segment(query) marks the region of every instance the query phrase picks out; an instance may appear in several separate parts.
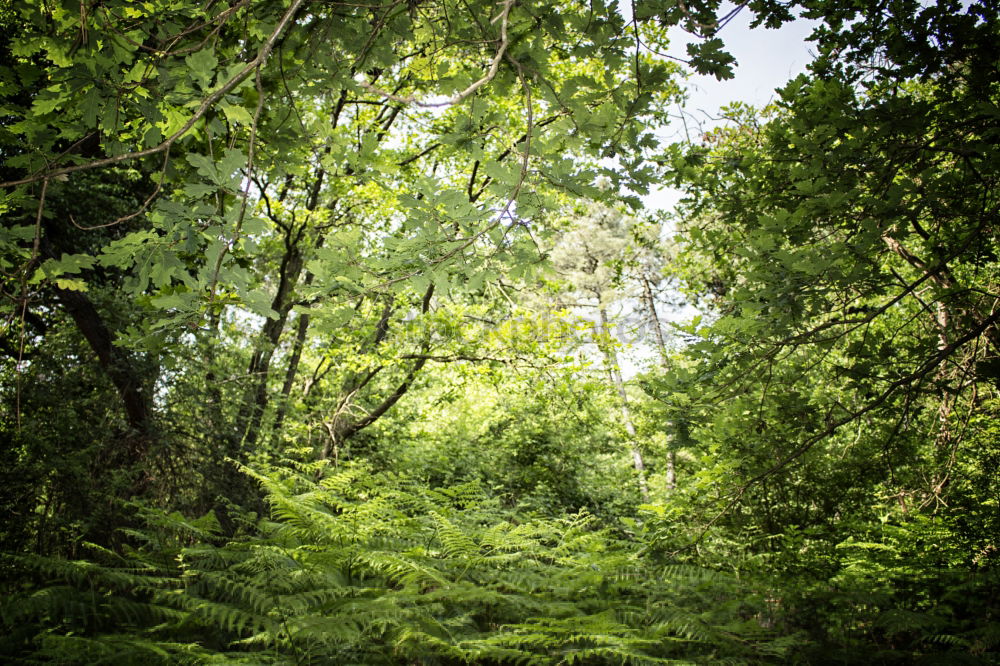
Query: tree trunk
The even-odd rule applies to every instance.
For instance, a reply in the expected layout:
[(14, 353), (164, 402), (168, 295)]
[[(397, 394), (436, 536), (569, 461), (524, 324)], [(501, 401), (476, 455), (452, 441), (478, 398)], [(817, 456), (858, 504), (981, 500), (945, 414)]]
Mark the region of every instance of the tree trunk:
[(238, 419), (237, 432), (241, 438), (243, 449), (252, 447), (258, 437), (261, 422), (268, 403), (267, 388), (271, 360), (286, 324), (291, 308), (291, 298), (298, 281), (304, 263), (300, 248), (289, 232), (285, 255), (282, 260), (279, 276), (279, 285), (271, 306), (277, 314), (277, 318), (268, 318), (261, 330), (247, 372), (251, 382), (243, 401)]
[[(281, 393), (281, 400), (276, 414), (272, 431), (274, 436), (279, 434), (287, 411), (291, 393), (300, 362), (311, 317), (306, 313), (300, 313), (297, 323), (295, 340), (286, 371)], [(311, 273), (306, 280), (311, 277)]]
[[(669, 371), (669, 357), (667, 353), (661, 324), (655, 306), (655, 302), (649, 280), (645, 274), (642, 278), (644, 290), (644, 299), (654, 327), (657, 347), (664, 370)], [(668, 448), (666, 463), (666, 487), (668, 491), (676, 490), (676, 452), (668, 443)]]
[(601, 306), (600, 310), (601, 326), (600, 337), (602, 341), (601, 348), (604, 354), (608, 370), (611, 376), (619, 397), (623, 424), (629, 439), (629, 446), (643, 501), (649, 502), (649, 496), (642, 453), (638, 447), (636, 430), (630, 413), (627, 395), (616, 354), (612, 345), (606, 309)]

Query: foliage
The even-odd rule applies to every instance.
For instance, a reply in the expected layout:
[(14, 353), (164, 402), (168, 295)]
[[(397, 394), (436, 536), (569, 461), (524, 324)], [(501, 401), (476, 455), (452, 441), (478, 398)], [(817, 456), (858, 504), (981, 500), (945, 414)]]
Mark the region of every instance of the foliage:
[[(317, 467), (296, 472), (286, 469), (255, 477), (265, 486), (273, 518), (254, 539), (218, 544), (213, 520), (189, 521), (177, 515), (149, 514), (154, 523), (135, 536), (143, 544), (122, 559), (105, 552), (109, 565), (22, 556), (13, 565), (30, 570), (49, 584), (9, 599), (4, 611), (7, 656), (76, 661), (101, 658), (124, 664), (138, 659), (209, 661), (219, 658), (273, 662), (395, 663), (415, 659), (423, 663), (664, 663), (705, 659), (780, 657), (792, 644), (762, 629), (735, 578), (694, 567), (656, 566), (639, 558), (635, 547), (599, 529), (585, 512), (554, 519), (520, 519), (472, 483), (432, 490), (398, 475), (374, 475), (360, 466), (325, 473), (319, 483), (310, 481)], [(38, 634), (13, 629), (43, 627)]]
[[(463, 663), (997, 663), (998, 408), (997, 218), (1000, 18), (993, 3), (950, 0), (755, 2), (725, 10), (719, 0), (609, 2), (441, 0), (359, 3), (292, 0), (0, 2), (0, 473), (3, 657), (10, 662)], [(662, 145), (684, 68), (725, 78), (733, 71), (722, 28), (741, 10), (763, 28), (811, 17), (817, 60), (765, 110), (734, 103), (723, 124), (684, 144)], [(616, 339), (616, 310), (640, 321), (646, 372), (632, 379)], [(642, 195), (667, 182), (686, 192), (672, 219), (642, 209)], [(665, 55), (672, 26), (694, 35), (686, 63)], [(683, 300), (700, 313), (666, 333), (667, 308)]]
[[(901, 53), (892, 39), (873, 43), (856, 35), (848, 53), (824, 52), (806, 75), (788, 83), (774, 107), (760, 111), (736, 104), (728, 110), (731, 122), (672, 158), (678, 178), (687, 191), (672, 270), (705, 313), (681, 330), (690, 342), (668, 373), (652, 373), (644, 382), (653, 415), (669, 423), (673, 434), (699, 457), (693, 483), (673, 500), (673, 517), (693, 504), (704, 524), (677, 537), (664, 529), (655, 537), (663, 550), (678, 553), (696, 542), (714, 558), (740, 555), (748, 572), (779, 580), (783, 591), (773, 602), (787, 631), (806, 630), (813, 645), (801, 653), (806, 661), (994, 663), (996, 605), (989, 590), (996, 584), (990, 532), (989, 485), (974, 471), (988, 449), (970, 424), (990, 421), (997, 328), (994, 308), (996, 151), (994, 145), (997, 82), (984, 75), (983, 53), (943, 38), (936, 63), (914, 34), (904, 33), (913, 52)], [(950, 22), (973, 43), (997, 37), (996, 15), (974, 6), (964, 14), (927, 25), (933, 31)], [(917, 30), (915, 14), (897, 11), (873, 29)], [(943, 7), (925, 9), (925, 19)]]

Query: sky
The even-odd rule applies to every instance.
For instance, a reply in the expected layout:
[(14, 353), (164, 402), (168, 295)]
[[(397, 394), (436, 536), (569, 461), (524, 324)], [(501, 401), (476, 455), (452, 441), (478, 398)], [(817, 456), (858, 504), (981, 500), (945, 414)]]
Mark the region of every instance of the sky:
[[(742, 101), (756, 105), (764, 105), (775, 97), (774, 89), (805, 70), (812, 58), (813, 45), (805, 41), (815, 23), (801, 19), (788, 23), (777, 29), (749, 28), (753, 14), (745, 8), (720, 31), (719, 35), (725, 43), (727, 49), (737, 60), (734, 79), (719, 82), (713, 76), (695, 75), (688, 80), (689, 97), (687, 111), (705, 120), (705, 111), (713, 115), (720, 107), (733, 101)], [(686, 58), (686, 43), (698, 40), (676, 26), (669, 34), (672, 39), (668, 54)]]
[[(741, 101), (760, 108), (776, 98), (775, 88), (780, 88), (789, 80), (804, 71), (813, 58), (812, 44), (806, 41), (814, 23), (800, 19), (786, 24), (777, 29), (749, 28), (753, 13), (744, 9), (718, 33), (736, 60), (733, 79), (718, 82), (713, 76), (692, 75), (686, 82), (688, 100), (678, 114), (683, 111), (688, 120), (688, 127), (692, 132), (699, 126), (705, 130), (719, 123), (719, 110), (733, 101)], [(626, 347), (620, 359), (624, 377), (629, 378), (656, 360), (656, 353), (650, 342), (639, 341)], [(643, 202), (647, 208), (671, 208), (680, 199), (680, 193), (670, 188), (662, 188), (645, 197)], [(671, 41), (667, 54), (685, 59), (687, 42), (698, 39), (675, 27), (670, 33)], [(687, 307), (660, 313), (661, 320), (684, 321), (698, 314), (694, 308)], [(673, 127), (668, 128), (661, 138), (666, 141), (681, 140), (684, 135), (683, 124), (678, 120)], [(727, 13), (734, 5), (721, 8), (720, 15)]]
[[(704, 130), (718, 124), (719, 110), (733, 101), (740, 101), (756, 106), (763, 106), (776, 98), (775, 88), (782, 87), (787, 81), (806, 70), (813, 57), (812, 44), (805, 41), (815, 23), (801, 19), (788, 23), (777, 29), (749, 28), (753, 13), (745, 8), (723, 27), (718, 36), (725, 42), (726, 48), (736, 59), (733, 79), (718, 82), (713, 76), (693, 75), (686, 81), (688, 99), (682, 110), (687, 118), (689, 129), (693, 130), (700, 125)], [(681, 58), (687, 58), (686, 44), (697, 39), (676, 26), (670, 32), (671, 43), (667, 54)], [(663, 189), (650, 194), (644, 201), (647, 208), (671, 208), (680, 194), (670, 189)], [(683, 138), (683, 124), (679, 121), (668, 130), (663, 139), (676, 140)], [(727, 13), (734, 5), (728, 4), (721, 9), (720, 15)]]

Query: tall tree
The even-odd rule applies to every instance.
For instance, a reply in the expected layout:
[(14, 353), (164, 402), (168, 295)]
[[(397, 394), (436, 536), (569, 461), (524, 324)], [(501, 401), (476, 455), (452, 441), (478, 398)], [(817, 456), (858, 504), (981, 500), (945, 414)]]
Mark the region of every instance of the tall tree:
[(591, 205), (561, 238), (553, 250), (553, 264), (558, 276), (567, 283), (570, 297), (582, 298), (584, 302), (576, 303), (596, 311), (598, 319), (594, 326), (594, 341), (602, 354), (609, 381), (617, 395), (623, 425), (641, 493), (647, 501), (649, 497), (645, 465), (616, 349), (618, 342), (615, 337), (607, 310), (622, 299), (622, 270), (634, 251), (630, 242), (629, 219), (619, 211), (597, 205)]

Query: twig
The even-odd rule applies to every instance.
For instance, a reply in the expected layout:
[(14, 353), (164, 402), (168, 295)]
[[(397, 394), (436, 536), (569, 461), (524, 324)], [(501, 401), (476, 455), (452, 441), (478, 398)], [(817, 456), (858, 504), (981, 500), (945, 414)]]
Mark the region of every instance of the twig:
[(120, 217), (110, 222), (91, 226), (83, 226), (77, 223), (71, 213), (69, 216), (70, 221), (76, 228), (86, 231), (98, 229), (113, 226), (131, 220), (146, 211), (151, 203), (159, 193), (164, 182), (169, 160), (170, 152), (168, 148), (164, 155), (164, 161), (161, 172), (160, 178), (154, 190), (147, 198), (138, 210), (134, 212)]

